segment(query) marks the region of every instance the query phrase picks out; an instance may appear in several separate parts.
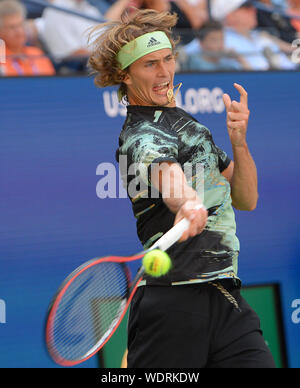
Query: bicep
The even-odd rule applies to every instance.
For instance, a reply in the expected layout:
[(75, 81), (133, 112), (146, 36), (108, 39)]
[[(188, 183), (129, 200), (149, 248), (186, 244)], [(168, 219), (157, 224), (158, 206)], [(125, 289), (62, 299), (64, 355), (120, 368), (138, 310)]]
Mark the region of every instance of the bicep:
[(234, 169), (234, 162), (232, 161), (231, 160), (228, 166), (225, 170), (223, 170), (221, 174), (227, 179), (230, 184), (232, 182), (232, 178)]

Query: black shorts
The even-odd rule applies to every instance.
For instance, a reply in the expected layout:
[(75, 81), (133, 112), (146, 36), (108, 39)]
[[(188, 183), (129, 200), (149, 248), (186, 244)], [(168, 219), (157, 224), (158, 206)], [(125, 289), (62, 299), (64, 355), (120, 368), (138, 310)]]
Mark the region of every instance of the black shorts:
[(228, 289), (238, 304), (239, 309), (218, 289), (210, 284), (194, 284), (190, 285), (166, 286), (143, 286), (138, 289), (131, 304), (128, 326), (128, 356), (127, 360), (128, 368), (276, 368), (275, 364), (269, 349), (263, 338), (259, 318), (255, 312), (241, 296), (238, 288)]

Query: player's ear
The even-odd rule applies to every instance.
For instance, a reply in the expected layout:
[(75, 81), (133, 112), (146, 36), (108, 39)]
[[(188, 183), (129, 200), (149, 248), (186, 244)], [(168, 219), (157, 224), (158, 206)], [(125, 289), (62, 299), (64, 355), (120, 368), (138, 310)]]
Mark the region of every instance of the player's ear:
[(124, 77), (122, 81), (124, 83), (128, 86), (128, 85), (132, 85), (132, 79), (129, 73), (130, 72), (127, 72)]

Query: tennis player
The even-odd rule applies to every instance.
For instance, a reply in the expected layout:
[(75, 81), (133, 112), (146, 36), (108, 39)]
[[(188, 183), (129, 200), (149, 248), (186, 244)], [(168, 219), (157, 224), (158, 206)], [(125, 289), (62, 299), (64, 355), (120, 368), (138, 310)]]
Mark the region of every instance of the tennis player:
[[(250, 211), (255, 209), (258, 197), (256, 168), (247, 145), (246, 136), (249, 113), (246, 90), (239, 84), (234, 85), (240, 94), (240, 101), (234, 101), (225, 93), (223, 98), (227, 113), (227, 126), (233, 153), (233, 161), (215, 144), (209, 130), (186, 112), (176, 106), (174, 87), (175, 61), (175, 42), (170, 33), (178, 20), (175, 14), (161, 13), (151, 10), (144, 10), (136, 13), (133, 18), (99, 26), (92, 34), (94, 47), (89, 63), (96, 74), (95, 83), (100, 87), (119, 85), (119, 96), (127, 105), (127, 117), (119, 137), (118, 160), (126, 156), (128, 168), (135, 166), (135, 170), (123, 171), (128, 193), (137, 222), (137, 233), (144, 247), (149, 247), (184, 216), (190, 220), (190, 226), (178, 243), (168, 250), (174, 264), (168, 274), (160, 278), (145, 276), (131, 304), (128, 326), (128, 367), (175, 368), (183, 367), (204, 368), (241, 368), (276, 367), (263, 338), (258, 316), (240, 295), (241, 282), (237, 274), (237, 262), (239, 250), (233, 206), (237, 209)], [(192, 169), (192, 173), (184, 174), (187, 163)]]

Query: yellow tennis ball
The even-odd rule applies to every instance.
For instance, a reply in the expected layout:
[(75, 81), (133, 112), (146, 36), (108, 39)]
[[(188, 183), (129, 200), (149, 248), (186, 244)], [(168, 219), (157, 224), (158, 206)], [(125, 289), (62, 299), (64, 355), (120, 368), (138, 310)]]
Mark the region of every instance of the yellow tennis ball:
[(158, 249), (155, 249), (145, 254), (143, 258), (143, 265), (147, 274), (152, 276), (155, 277), (159, 277), (164, 275), (170, 270), (172, 263), (170, 258), (168, 254), (165, 252)]

